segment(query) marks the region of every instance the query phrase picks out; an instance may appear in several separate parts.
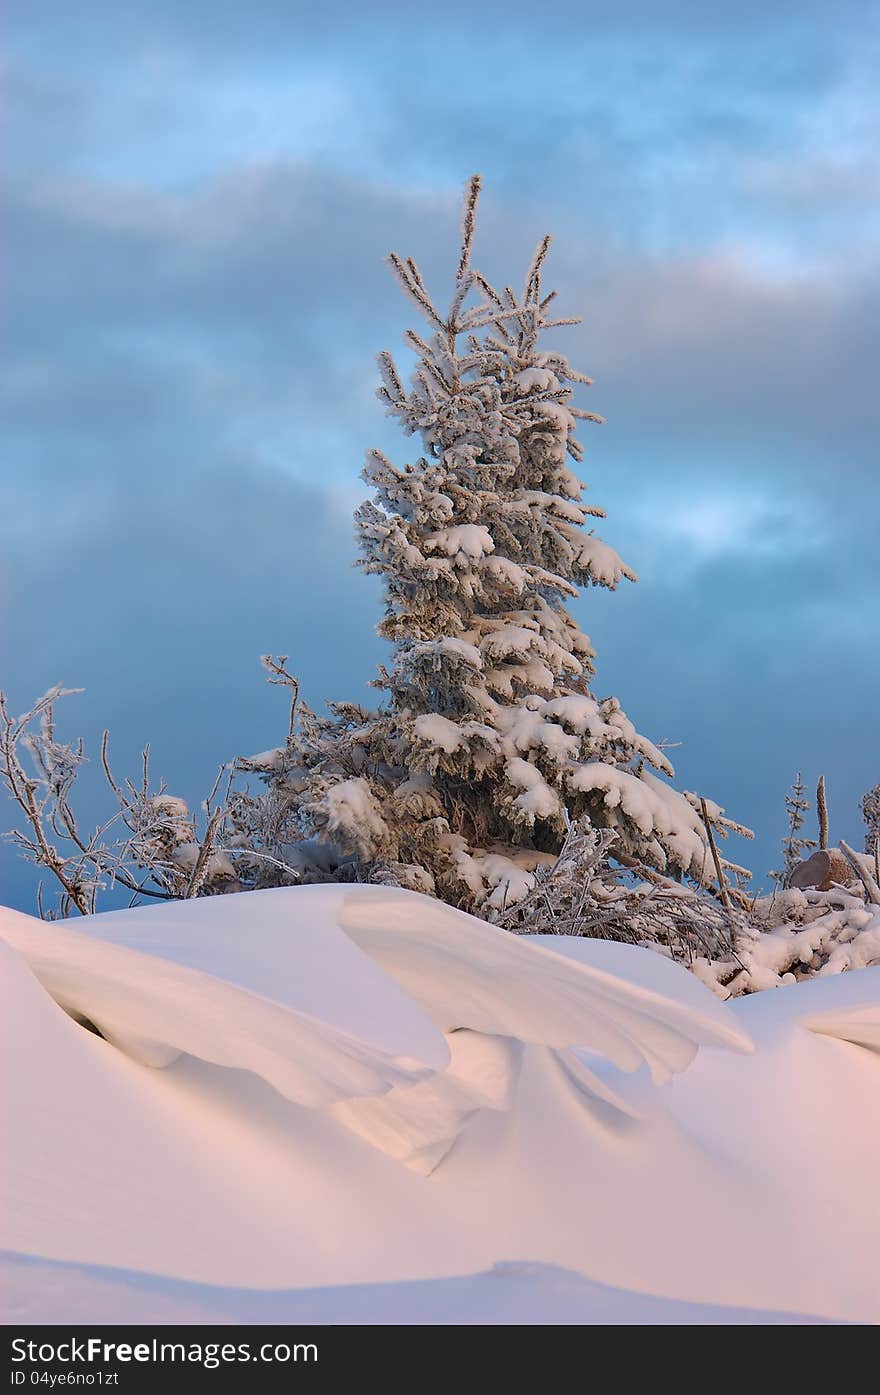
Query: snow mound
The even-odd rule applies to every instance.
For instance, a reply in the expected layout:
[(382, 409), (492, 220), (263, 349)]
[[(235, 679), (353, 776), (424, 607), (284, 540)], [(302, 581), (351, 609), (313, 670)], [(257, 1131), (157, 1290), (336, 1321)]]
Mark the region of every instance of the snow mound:
[[(441, 1038), (404, 1002), (396, 1053), (337, 1027), (339, 1009), (317, 1016), (241, 988), (238, 983), (94, 936), (91, 925), (86, 933), (3, 911), (0, 926), (2, 938), (21, 953), (46, 991), (67, 1011), (86, 1019), (120, 1050), (149, 1066), (167, 1066), (183, 1052), (219, 1065), (255, 1072), (291, 1101), (313, 1107), (361, 1094), (374, 1094), (420, 1078), (449, 1059)], [(391, 1008), (401, 997), (366, 965), (359, 987), (377, 992), (380, 1007)], [(319, 1011), (327, 985), (319, 976), (319, 993), (307, 996), (302, 982), (289, 990)], [(314, 939), (306, 933), (302, 967), (307, 972)], [(191, 957), (200, 958), (197, 934)], [(205, 958), (214, 959), (213, 946), (207, 945)], [(346, 969), (344, 952), (339, 955), (342, 975)], [(428, 1061), (416, 1059), (421, 1047)]]
[(5, 1196), (0, 1223), (9, 1311), (32, 1321), (77, 1320), (78, 1314), (117, 1320), (390, 1321), (421, 1313), (431, 1321), (762, 1321), (878, 1319), (880, 1111), (869, 1106), (880, 1090), (880, 969), (821, 979), (723, 1004), (683, 969), (644, 949), (564, 937), (515, 937), (415, 893), (380, 887), (321, 886), (200, 900), (51, 924), (0, 909)]

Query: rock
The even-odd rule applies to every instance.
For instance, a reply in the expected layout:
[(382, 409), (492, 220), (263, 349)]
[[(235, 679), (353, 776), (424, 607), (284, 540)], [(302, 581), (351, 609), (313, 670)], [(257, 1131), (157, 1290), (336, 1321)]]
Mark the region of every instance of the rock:
[(798, 889), (814, 888), (825, 891), (830, 890), (835, 883), (845, 885), (854, 880), (855, 874), (843, 854), (834, 849), (817, 851), (795, 868), (789, 879), (789, 886)]

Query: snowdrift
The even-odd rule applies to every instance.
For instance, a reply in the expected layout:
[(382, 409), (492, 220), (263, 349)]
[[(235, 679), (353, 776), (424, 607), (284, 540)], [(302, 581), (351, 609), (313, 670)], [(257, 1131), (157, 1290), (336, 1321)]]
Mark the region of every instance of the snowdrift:
[(876, 1321), (879, 1317), (880, 969), (830, 977), (722, 1004), (690, 974), (646, 949), (563, 937), (515, 937), (415, 893), (379, 887), (294, 888), (177, 903), (52, 924), (0, 909), (0, 977), (3, 987), (3, 1281), (8, 1320), (223, 1321), (639, 1322)]

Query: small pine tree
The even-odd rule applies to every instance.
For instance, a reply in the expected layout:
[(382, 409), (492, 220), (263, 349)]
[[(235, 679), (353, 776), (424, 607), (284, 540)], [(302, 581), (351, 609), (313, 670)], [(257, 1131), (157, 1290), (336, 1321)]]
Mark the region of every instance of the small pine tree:
[(789, 792), (785, 797), (785, 804), (789, 827), (787, 835), (782, 839), (783, 863), (782, 867), (770, 874), (779, 885), (786, 885), (792, 873), (802, 859), (802, 853), (817, 846), (817, 841), (799, 836), (800, 832), (804, 825), (805, 816), (812, 807), (806, 796), (806, 789), (803, 783), (801, 772), (798, 772)]
[[(583, 458), (576, 425), (602, 419), (574, 403), (574, 388), (591, 382), (559, 352), (542, 345), (543, 332), (578, 321), (554, 317), (542, 277), (551, 239), (543, 238), (529, 265), (522, 290), (497, 289), (471, 264), (479, 179), (473, 178), (466, 193), (460, 256), (449, 310), (439, 311), (414, 261), (391, 254), (390, 265), (401, 287), (429, 324), (425, 335), (410, 331), (405, 338), (418, 363), (407, 389), (389, 352), (380, 354), (381, 400), (407, 433), (421, 438), (424, 454), (401, 468), (373, 449), (362, 475), (375, 493), (356, 513), (362, 567), (385, 581), (385, 613), (379, 632), (393, 644), (393, 663), (376, 680), (386, 697), (381, 711), (337, 703), (325, 719), (302, 707), (295, 739), (272, 759), (268, 780), (288, 792), (306, 826), (337, 846), (359, 876), (388, 879), (494, 915), (530, 893), (536, 870), (553, 862), (572, 823), (614, 830), (614, 855), (709, 884), (714, 870), (696, 796), (676, 792), (664, 778), (674, 774), (665, 753), (637, 731), (615, 698), (592, 695), (593, 648), (566, 606), (582, 586), (615, 587), (636, 575), (586, 524), (604, 513), (583, 501), (584, 484), (571, 467)], [(714, 804), (708, 813), (717, 831), (741, 830)]]

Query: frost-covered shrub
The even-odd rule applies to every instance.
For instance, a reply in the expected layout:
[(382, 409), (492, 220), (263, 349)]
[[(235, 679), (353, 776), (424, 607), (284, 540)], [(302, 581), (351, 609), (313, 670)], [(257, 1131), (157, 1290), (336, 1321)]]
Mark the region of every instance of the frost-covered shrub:
[(538, 871), (535, 883), (523, 900), (493, 919), (506, 928), (523, 933), (535, 931), (605, 938), (641, 945), (685, 965), (721, 998), (739, 996), (805, 979), (880, 964), (880, 888), (872, 870), (872, 861), (843, 845), (839, 860), (847, 869), (843, 883), (828, 889), (787, 890), (746, 903), (724, 905), (700, 889), (678, 885), (642, 867), (642, 877), (616, 869), (606, 856), (615, 834), (572, 828), (555, 863)]
[[(240, 889), (239, 879), (232, 861), (218, 846), (217, 834), (227, 815), (220, 806), (206, 808), (202, 832), (185, 801), (168, 793), (163, 784), (151, 791), (148, 748), (144, 749), (140, 781), (117, 781), (110, 766), (107, 732), (101, 745), (101, 764), (113, 801), (107, 816), (94, 830), (84, 827), (71, 804), (75, 783), (87, 759), (83, 742), (65, 743), (56, 735), (55, 714), (56, 704), (71, 693), (58, 684), (21, 716), (11, 715), (5, 695), (0, 692), (0, 776), (23, 816), (24, 826), (8, 835), (28, 859), (51, 873), (60, 888), (57, 915), (94, 913), (100, 893), (115, 889), (130, 893), (133, 901), (143, 898), (176, 899)], [(37, 903), (44, 914), (41, 887)]]
[(733, 943), (735, 962), (697, 958), (691, 966), (698, 977), (722, 996), (738, 996), (797, 981), (880, 964), (880, 898), (874, 902), (856, 878), (843, 889), (828, 891), (787, 890), (772, 898), (756, 902), (747, 919), (737, 927)]

